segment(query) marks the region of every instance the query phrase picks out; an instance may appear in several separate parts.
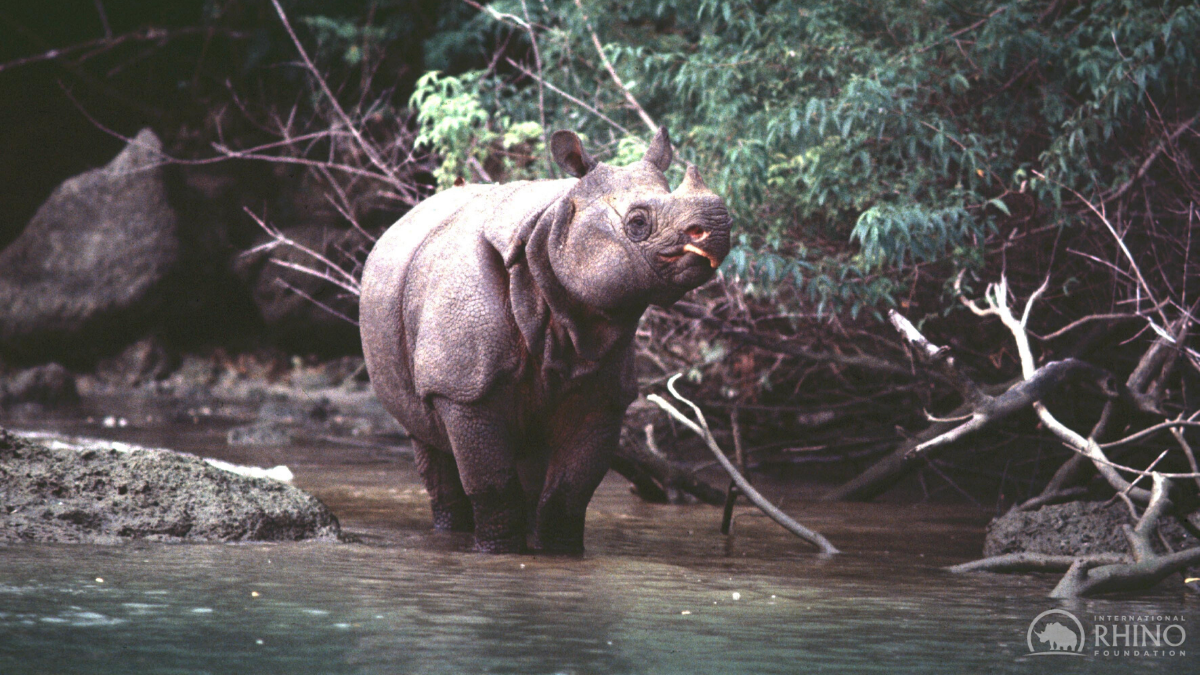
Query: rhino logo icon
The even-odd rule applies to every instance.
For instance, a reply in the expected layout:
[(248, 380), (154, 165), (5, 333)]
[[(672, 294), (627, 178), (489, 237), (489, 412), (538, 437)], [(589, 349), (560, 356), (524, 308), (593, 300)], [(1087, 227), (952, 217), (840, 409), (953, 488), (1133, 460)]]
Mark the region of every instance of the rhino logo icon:
[[(1083, 656), (1085, 633), (1081, 622), (1072, 613), (1059, 609), (1051, 609), (1039, 615), (1030, 623), (1027, 633), (1027, 639), (1030, 655), (1068, 655)], [(1048, 621), (1052, 615), (1060, 615), (1070, 621), (1061, 620)], [(1036, 646), (1033, 637), (1038, 639)]]
[(1043, 631), (1035, 633), (1041, 642), (1049, 644), (1050, 649), (1057, 650), (1062, 650), (1073, 649), (1077, 646), (1078, 640), (1077, 634), (1060, 623), (1055, 622), (1047, 625)]

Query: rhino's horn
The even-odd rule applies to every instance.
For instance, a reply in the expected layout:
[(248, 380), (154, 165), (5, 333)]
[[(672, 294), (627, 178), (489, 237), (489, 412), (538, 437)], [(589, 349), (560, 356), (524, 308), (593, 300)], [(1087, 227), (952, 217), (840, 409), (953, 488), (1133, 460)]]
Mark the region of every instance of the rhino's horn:
[(684, 179), (680, 185), (675, 190), (674, 194), (681, 196), (711, 192), (694, 165), (689, 164), (686, 170)]
[(673, 158), (673, 151), (670, 140), (668, 131), (665, 126), (661, 126), (658, 130), (651, 142), (642, 160), (656, 166), (660, 171), (665, 172), (669, 169)]

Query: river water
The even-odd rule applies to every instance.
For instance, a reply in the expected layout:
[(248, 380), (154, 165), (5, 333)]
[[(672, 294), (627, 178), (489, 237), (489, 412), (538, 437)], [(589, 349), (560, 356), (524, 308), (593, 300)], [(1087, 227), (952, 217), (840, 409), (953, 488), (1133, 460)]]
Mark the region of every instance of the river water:
[[(289, 447), (229, 448), (220, 425), (162, 425), (108, 430), (78, 419), (54, 421), (57, 430), (189, 451), (234, 462), (269, 466), (286, 462), (296, 475), (295, 483), (325, 500), (357, 542), (211, 545), (130, 544), (119, 546), (33, 545), (0, 547), (0, 673), (6, 675), (76, 673), (430, 674), (435, 673), (1059, 673), (1200, 672), (1200, 637), (1192, 634), (1200, 598), (1181, 589), (1175, 577), (1147, 595), (1063, 603), (1046, 598), (1056, 576), (950, 575), (939, 567), (977, 557), (988, 515), (971, 507), (935, 505), (783, 503), (785, 510), (828, 537), (846, 553), (827, 560), (747, 507), (739, 507), (732, 537), (718, 533), (720, 510), (714, 507), (649, 505), (630, 495), (622, 479), (609, 476), (591, 504), (584, 557), (490, 556), (472, 552), (469, 536), (431, 533), (426, 498), (405, 448), (314, 441)], [(1093, 653), (1092, 625), (1109, 616), (1154, 617), (1182, 625), (1188, 636), (1173, 656), (1151, 647), (1151, 656)], [(1080, 619), (1089, 637), (1082, 655), (1030, 655), (1027, 630), (1036, 616), (1050, 609), (1067, 610)]]

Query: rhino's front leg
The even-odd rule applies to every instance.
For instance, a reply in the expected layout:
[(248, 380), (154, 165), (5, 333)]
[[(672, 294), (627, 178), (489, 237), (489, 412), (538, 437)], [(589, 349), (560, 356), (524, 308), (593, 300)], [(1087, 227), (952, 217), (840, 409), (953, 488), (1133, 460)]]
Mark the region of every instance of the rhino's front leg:
[[(548, 437), (551, 450), (544, 487), (539, 499), (535, 518), (534, 547), (546, 552), (575, 554), (582, 553), (586, 508), (594, 492), (608, 471), (619, 439), (622, 413), (600, 407), (593, 401), (576, 401), (576, 406), (565, 406), (556, 413), (550, 425)], [(587, 407), (599, 408), (590, 410), (580, 409)]]
[(472, 506), (476, 546), (482, 551), (494, 553), (518, 553), (526, 548), (525, 498), (515, 465), (509, 421), (514, 418), (501, 396), (489, 396), (479, 403), (460, 404), (441, 397), (435, 398), (433, 403), (446, 431), (465, 493)]

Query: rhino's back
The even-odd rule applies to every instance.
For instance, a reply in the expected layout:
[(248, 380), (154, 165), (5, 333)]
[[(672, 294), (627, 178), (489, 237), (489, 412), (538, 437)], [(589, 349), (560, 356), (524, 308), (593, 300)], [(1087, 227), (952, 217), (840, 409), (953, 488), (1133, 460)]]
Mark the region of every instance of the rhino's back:
[(573, 184), (573, 180), (463, 186), (444, 191), (420, 203), (381, 236), (364, 265), (360, 303), (360, 325), (367, 368), (379, 400), (419, 439), (436, 431), (422, 399), (432, 393), (463, 399), (477, 398), (495, 377), (495, 371), (510, 366), (515, 355), (511, 327), (503, 301), (497, 308), (497, 293), (506, 294), (504, 261), (523, 245), (520, 234)]

